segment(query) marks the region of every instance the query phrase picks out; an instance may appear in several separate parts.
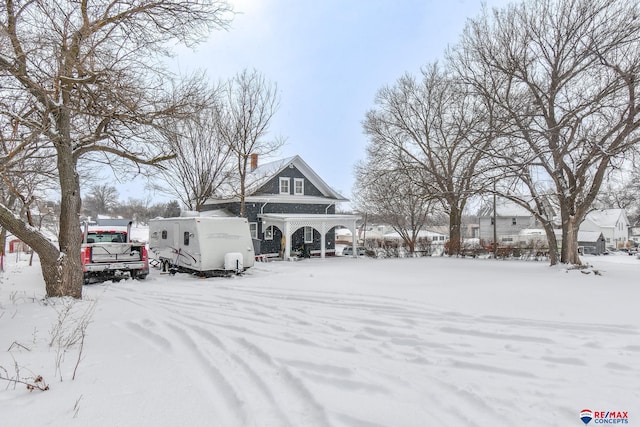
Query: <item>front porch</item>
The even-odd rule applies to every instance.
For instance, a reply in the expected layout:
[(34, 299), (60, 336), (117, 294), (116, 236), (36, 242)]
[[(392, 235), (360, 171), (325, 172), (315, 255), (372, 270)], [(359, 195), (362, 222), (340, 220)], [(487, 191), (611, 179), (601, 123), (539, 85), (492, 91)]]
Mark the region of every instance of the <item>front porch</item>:
[(275, 226), (282, 231), (284, 243), (283, 259), (290, 259), (292, 252), (292, 235), (299, 229), (303, 227), (310, 227), (318, 231), (320, 235), (320, 257), (325, 258), (327, 252), (326, 243), (326, 234), (332, 229), (337, 226), (343, 226), (349, 228), (352, 233), (352, 243), (353, 247), (357, 247), (357, 235), (356, 231), (357, 227), (356, 222), (360, 219), (357, 215), (337, 214), (259, 214), (258, 217), (262, 222), (262, 229), (264, 230), (271, 226)]

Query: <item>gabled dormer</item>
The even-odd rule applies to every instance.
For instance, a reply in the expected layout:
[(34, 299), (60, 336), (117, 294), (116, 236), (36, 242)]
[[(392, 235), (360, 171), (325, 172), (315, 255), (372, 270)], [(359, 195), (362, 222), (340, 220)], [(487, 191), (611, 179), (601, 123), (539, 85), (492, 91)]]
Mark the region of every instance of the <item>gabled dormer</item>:
[(248, 175), (247, 180), (250, 184), (247, 192), (247, 196), (279, 196), (286, 199), (293, 197), (306, 197), (331, 199), (337, 201), (348, 201), (345, 197), (334, 190), (311, 169), (298, 155), (292, 157), (258, 166)]

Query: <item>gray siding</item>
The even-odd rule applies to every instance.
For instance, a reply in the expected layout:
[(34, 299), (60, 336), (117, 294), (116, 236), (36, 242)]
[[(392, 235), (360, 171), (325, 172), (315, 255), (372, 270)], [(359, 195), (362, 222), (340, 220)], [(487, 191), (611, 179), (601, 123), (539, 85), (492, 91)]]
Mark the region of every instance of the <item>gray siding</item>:
[(280, 194), (280, 178), (289, 178), (289, 184), (290, 194), (294, 195), (294, 178), (300, 178), (304, 179), (304, 195), (321, 197), (325, 196), (314, 186), (310, 182), (297, 168), (287, 167), (276, 176), (275, 176), (251, 195), (275, 195)]
[[(540, 226), (532, 216), (518, 216), (514, 217), (497, 217), (496, 225), (497, 224), (496, 230), (498, 241), (502, 241), (501, 237), (518, 235), (520, 231), (525, 229), (540, 228)], [(489, 217), (481, 217), (479, 220), (479, 238), (488, 242), (492, 242), (494, 238), (494, 233), (493, 218)]]

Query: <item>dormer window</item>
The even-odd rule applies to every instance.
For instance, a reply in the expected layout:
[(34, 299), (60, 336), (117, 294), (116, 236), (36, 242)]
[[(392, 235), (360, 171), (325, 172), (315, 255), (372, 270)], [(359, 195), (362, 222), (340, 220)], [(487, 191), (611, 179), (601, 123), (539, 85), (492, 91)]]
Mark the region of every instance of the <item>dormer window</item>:
[(295, 178), (294, 181), (294, 195), (304, 195), (304, 179), (302, 178)]
[(287, 177), (280, 177), (279, 182), (280, 194), (290, 194), (290, 179)]

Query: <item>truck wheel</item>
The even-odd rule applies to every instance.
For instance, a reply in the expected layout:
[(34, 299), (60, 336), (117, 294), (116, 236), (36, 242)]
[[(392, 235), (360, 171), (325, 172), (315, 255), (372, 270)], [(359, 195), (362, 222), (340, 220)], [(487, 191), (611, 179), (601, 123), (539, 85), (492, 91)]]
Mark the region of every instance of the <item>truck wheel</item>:
[(131, 273), (132, 275), (132, 279), (137, 280), (143, 280), (148, 276), (145, 274), (139, 274), (135, 271), (132, 271)]

